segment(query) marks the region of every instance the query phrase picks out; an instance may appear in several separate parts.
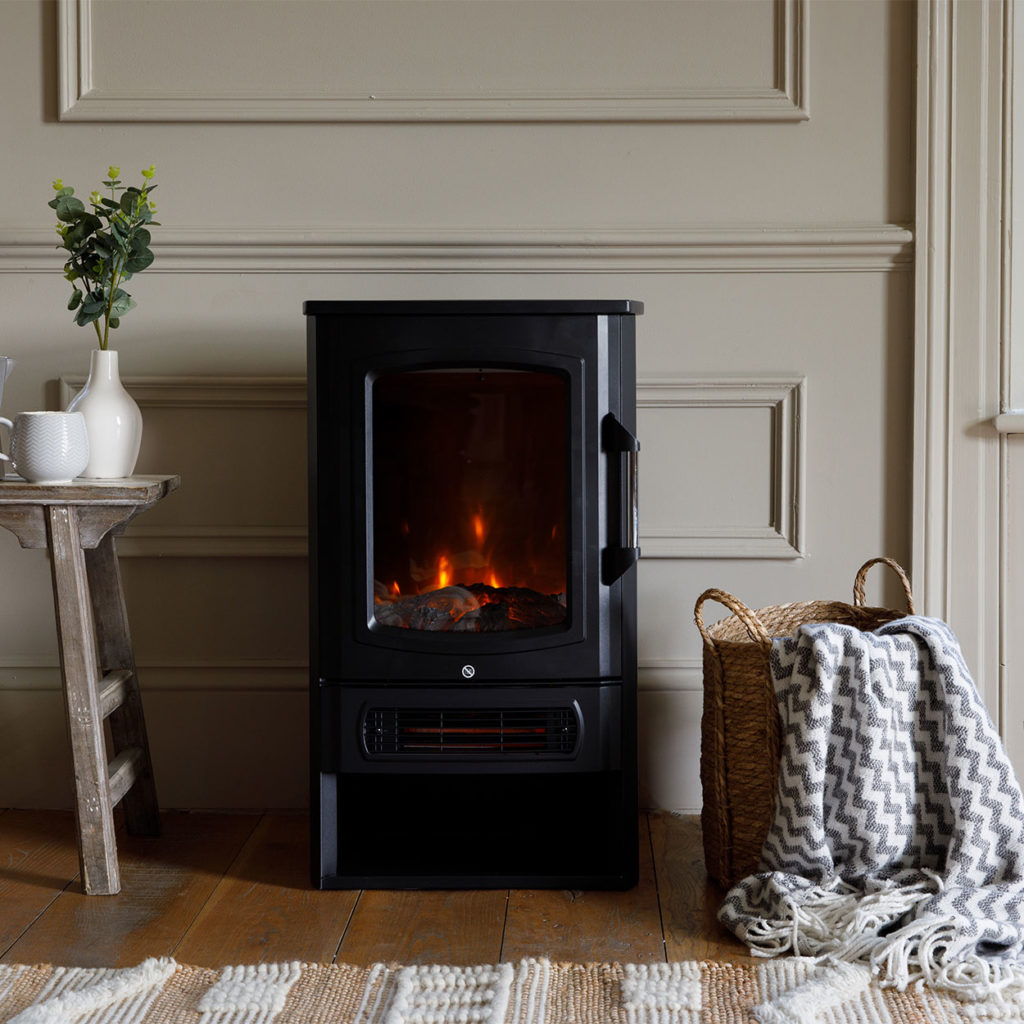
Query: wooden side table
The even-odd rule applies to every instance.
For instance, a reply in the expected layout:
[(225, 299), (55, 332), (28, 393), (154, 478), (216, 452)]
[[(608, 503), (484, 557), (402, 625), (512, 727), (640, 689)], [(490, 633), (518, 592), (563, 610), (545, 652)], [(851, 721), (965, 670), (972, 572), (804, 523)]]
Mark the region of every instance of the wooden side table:
[[(88, 894), (115, 894), (121, 889), (112, 809), (122, 800), (126, 826), (129, 834), (154, 835), (159, 831), (158, 808), (148, 742), (114, 540), (133, 517), (156, 503), (180, 484), (179, 476), (140, 476), (117, 480), (79, 480), (63, 485), (33, 484), (12, 476), (0, 479), (0, 525), (14, 532), (23, 548), (47, 548), (50, 553), (63, 686), (74, 768), (80, 865), (84, 891)], [(113, 758), (108, 762), (103, 725), (109, 717)]]

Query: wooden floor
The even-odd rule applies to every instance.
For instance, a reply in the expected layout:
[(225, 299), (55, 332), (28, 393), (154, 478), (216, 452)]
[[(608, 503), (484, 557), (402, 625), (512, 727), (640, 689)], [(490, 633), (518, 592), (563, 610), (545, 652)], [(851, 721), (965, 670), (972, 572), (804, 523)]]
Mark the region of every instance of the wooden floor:
[(626, 893), (527, 890), (314, 892), (308, 884), (308, 818), (298, 814), (166, 813), (160, 838), (119, 837), (122, 891), (118, 896), (84, 896), (80, 886), (72, 815), (63, 812), (0, 810), (0, 961), (8, 963), (56, 963), (73, 966), (132, 965), (149, 956), (172, 955), (178, 962), (205, 966), (290, 960), (313, 962), (490, 963), (533, 955), (574, 962), (653, 962), (692, 959), (749, 960), (745, 948), (722, 928), (714, 916), (722, 890), (705, 878), (697, 819), (653, 812), (640, 821), (640, 885)]

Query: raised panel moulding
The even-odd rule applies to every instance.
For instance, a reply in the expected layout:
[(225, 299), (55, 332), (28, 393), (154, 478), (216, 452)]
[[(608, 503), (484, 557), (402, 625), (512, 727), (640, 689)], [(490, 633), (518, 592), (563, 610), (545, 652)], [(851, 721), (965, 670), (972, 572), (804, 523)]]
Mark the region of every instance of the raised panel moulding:
[(701, 658), (649, 658), (641, 655), (638, 661), (638, 689), (645, 691), (676, 692), (701, 692), (703, 688), (703, 663)]
[(771, 454), (770, 493), (764, 496), (763, 507), (770, 509), (769, 520), (763, 524), (724, 527), (715, 523), (660, 526), (645, 529), (641, 518), (640, 546), (644, 557), (671, 558), (711, 558), (788, 559), (804, 557), (804, 531), (803, 498), (805, 486), (805, 437), (806, 379), (801, 376), (761, 378), (724, 378), (638, 379), (637, 398), (638, 413), (647, 408), (688, 409), (695, 408), (768, 409), (771, 435), (763, 441)]
[[(177, 659), (156, 657), (140, 663), (137, 667), (144, 692), (217, 691), (274, 692), (307, 690), (309, 684), (307, 661), (295, 659), (190, 658)], [(53, 655), (0, 655), (0, 692), (21, 691), (62, 691), (59, 661)]]
[[(122, 377), (122, 383), (140, 406), (170, 408), (304, 408), (306, 404), (306, 378), (301, 376), (252, 377), (214, 376)], [(59, 378), (61, 407), (65, 407), (84, 385), (86, 380), (85, 375), (63, 375)]]
[[(161, 231), (153, 247), (158, 258), (147, 273), (483, 273), (558, 273), (881, 272), (907, 270), (913, 267), (913, 233), (900, 225), (833, 225), (819, 226), (747, 226), (675, 228), (568, 229), (526, 228), (421, 228), (314, 230), (297, 227), (274, 229), (182, 229)], [(0, 233), (0, 273), (57, 272), (64, 262), (48, 231), (14, 228)]]
[[(804, 527), (802, 510), (805, 473), (805, 377), (790, 376), (755, 378), (655, 378), (638, 380), (637, 408), (689, 409), (696, 408), (767, 409), (770, 413), (769, 436), (762, 440), (771, 454), (770, 493), (764, 496), (763, 507), (770, 509), (769, 521), (749, 526), (723, 526), (716, 523), (667, 525), (645, 530), (641, 520), (641, 546), (645, 557), (682, 558), (741, 557), (755, 559), (802, 558)], [(306, 557), (307, 550), (306, 526), (254, 525), (209, 525), (151, 526), (133, 523), (118, 543), (119, 554), (129, 557)], [(305, 377), (181, 377), (123, 377), (124, 385), (142, 408), (300, 408), (306, 404)], [(81, 375), (60, 377), (60, 404), (64, 408), (86, 381)]]
[[(136, 665), (144, 692), (214, 691), (263, 692), (306, 691), (309, 684), (307, 662), (296, 659), (189, 658), (184, 659), (154, 658)], [(0, 654), (0, 692), (19, 691), (62, 691), (59, 661), (52, 655)], [(639, 661), (638, 688), (645, 691), (698, 692), (702, 689), (702, 663), (700, 658), (670, 658), (648, 659), (641, 657)]]
[(1024, 433), (1024, 412), (1016, 411), (999, 414), (994, 418), (992, 422), (996, 431), (1001, 434), (1020, 434)]
[[(198, 525), (152, 526), (134, 521), (117, 541), (118, 554), (125, 557), (184, 557), (305, 558), (308, 551), (306, 525)], [(122, 377), (122, 383), (141, 408), (190, 408), (287, 410), (306, 407), (306, 378), (301, 376), (255, 377), (188, 376)], [(60, 406), (64, 409), (85, 383), (86, 377), (79, 375), (62, 375), (59, 380)]]
[[(791, 122), (808, 120), (809, 36), (809, 0), (772, 0), (772, 30), (764, 45), (771, 48), (772, 79), (759, 85), (620, 89), (615, 92), (563, 89), (538, 93), (525, 78), (521, 87), (462, 94), (431, 94), (429, 86), (406, 94), (384, 94), (374, 87), (352, 88), (347, 95), (324, 94), (322, 83), (302, 78), (302, 68), (288, 67), (284, 87), (273, 93), (273, 67), (266, 67), (264, 78), (271, 83), (266, 91), (204, 90), (202, 95), (182, 90), (180, 80), (126, 93), (103, 87), (103, 68), (98, 66), (92, 43), (94, 7), (91, 0), (58, 0), (58, 92), (61, 121), (288, 122), (589, 122), (616, 121), (721, 122)], [(580, 32), (586, 27), (586, 16), (580, 16)]]

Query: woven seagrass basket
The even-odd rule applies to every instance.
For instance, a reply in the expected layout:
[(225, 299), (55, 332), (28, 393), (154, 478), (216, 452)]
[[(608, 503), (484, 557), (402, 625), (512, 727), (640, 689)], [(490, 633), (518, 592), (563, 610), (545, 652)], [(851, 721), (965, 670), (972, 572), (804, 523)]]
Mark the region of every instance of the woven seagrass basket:
[[(702, 822), (705, 863), (709, 875), (726, 887), (757, 870), (761, 852), (772, 818), (779, 765), (780, 726), (769, 663), (773, 637), (789, 636), (801, 625), (832, 621), (869, 631), (914, 611), (910, 581), (901, 566), (891, 558), (873, 558), (862, 566), (855, 577), (853, 605), (835, 601), (798, 602), (752, 610), (732, 595), (719, 589), (708, 589), (697, 600), (693, 617), (703, 638), (704, 707), (701, 728), (700, 771), (703, 795)], [(907, 611), (865, 606), (864, 586), (868, 570), (878, 562), (887, 565), (898, 575), (906, 595)], [(734, 614), (710, 626), (704, 626), (703, 607), (707, 600), (719, 602)]]

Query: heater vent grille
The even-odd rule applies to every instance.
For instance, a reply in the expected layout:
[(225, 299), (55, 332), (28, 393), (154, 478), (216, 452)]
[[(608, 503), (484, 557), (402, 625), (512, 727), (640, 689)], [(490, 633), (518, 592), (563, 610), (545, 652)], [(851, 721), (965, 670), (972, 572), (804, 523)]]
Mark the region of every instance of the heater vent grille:
[(569, 758), (576, 754), (581, 732), (578, 706), (561, 707), (493, 709), (369, 708), (364, 715), (362, 725), (363, 748), (368, 757), (443, 758), (482, 760), (514, 758), (532, 759)]

